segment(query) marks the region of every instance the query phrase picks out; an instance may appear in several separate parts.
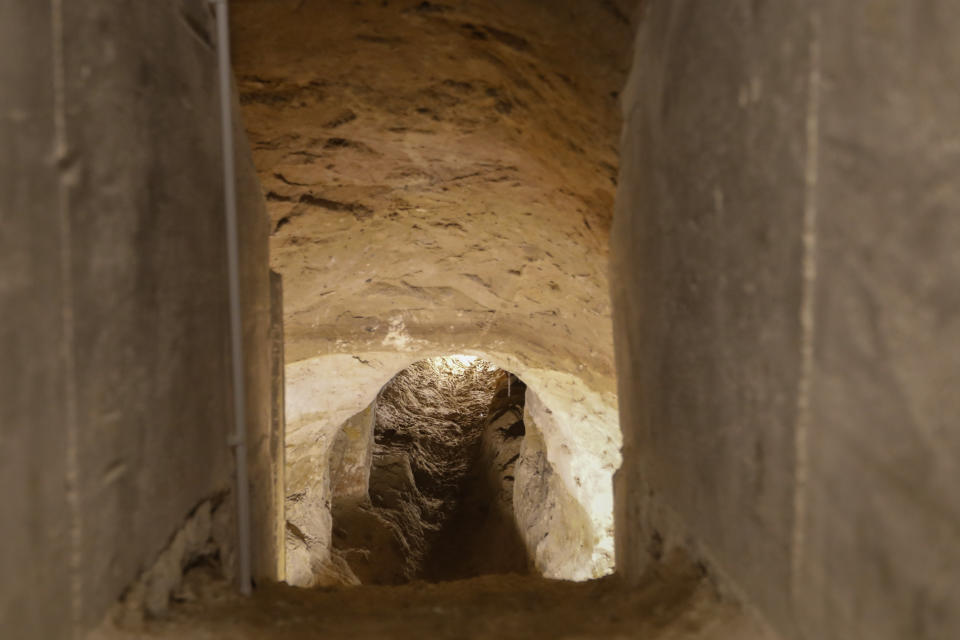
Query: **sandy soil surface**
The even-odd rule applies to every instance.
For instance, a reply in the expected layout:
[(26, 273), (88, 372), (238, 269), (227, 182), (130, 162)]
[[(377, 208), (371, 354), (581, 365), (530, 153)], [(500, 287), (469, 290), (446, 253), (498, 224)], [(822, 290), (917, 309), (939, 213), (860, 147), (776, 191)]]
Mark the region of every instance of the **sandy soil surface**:
[(413, 583), (401, 586), (368, 586), (333, 589), (298, 589), (279, 584), (258, 588), (248, 600), (232, 594), (225, 584), (194, 577), (187, 589), (189, 601), (175, 606), (168, 620), (155, 620), (124, 631), (101, 631), (94, 640), (117, 640), (124, 638), (326, 639), (496, 638), (501, 639), (553, 638), (574, 639), (602, 638), (774, 640), (773, 636), (737, 606), (719, 597), (710, 580), (695, 567), (678, 563), (653, 571), (641, 586), (628, 589), (614, 577), (586, 583), (552, 581), (528, 576), (500, 575), (446, 583)]

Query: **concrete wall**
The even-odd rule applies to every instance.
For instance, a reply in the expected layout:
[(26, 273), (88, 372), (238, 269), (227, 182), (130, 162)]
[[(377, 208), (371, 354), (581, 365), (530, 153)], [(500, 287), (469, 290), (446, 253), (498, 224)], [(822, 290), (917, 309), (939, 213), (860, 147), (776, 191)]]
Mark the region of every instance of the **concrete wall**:
[(960, 5), (944, 0), (908, 4), (897, 0), (857, 0), (850, 2), (649, 0), (640, 24), (633, 69), (623, 98), (626, 117), (614, 236), (615, 317), (625, 464), (617, 479), (618, 567), (634, 578), (664, 544), (698, 549), (785, 633), (794, 638), (948, 639), (960, 636), (960, 298), (960, 38)]
[[(218, 98), (208, 8), (199, 0), (144, 2), (2, 2), (0, 6), (0, 406), (0, 485), (6, 489), (0, 528), (0, 637), (59, 638), (97, 622), (111, 603), (150, 564), (198, 502), (232, 486), (232, 460), (226, 441), (232, 425)], [(265, 219), (253, 168), (245, 155), (241, 161), (246, 341), (252, 439), (270, 428), (269, 342), (270, 302)], [(266, 463), (254, 457), (252, 481), (257, 484)]]

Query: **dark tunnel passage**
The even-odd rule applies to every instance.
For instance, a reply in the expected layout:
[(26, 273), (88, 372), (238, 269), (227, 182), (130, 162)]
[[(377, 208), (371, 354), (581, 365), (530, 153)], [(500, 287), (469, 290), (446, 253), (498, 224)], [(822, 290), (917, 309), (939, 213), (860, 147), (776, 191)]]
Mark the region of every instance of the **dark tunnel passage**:
[(513, 507), (514, 467), (519, 459), (523, 433), (523, 404), (525, 385), (513, 375), (476, 358), (450, 357), (416, 362), (397, 374), (379, 393), (375, 402), (374, 437), (368, 492), (358, 495), (339, 481), (338, 469), (331, 467), (333, 552), (341, 556), (361, 584), (394, 584), (419, 579), (434, 581), (464, 578), (493, 573), (526, 572), (529, 567), (525, 545), (517, 529)]

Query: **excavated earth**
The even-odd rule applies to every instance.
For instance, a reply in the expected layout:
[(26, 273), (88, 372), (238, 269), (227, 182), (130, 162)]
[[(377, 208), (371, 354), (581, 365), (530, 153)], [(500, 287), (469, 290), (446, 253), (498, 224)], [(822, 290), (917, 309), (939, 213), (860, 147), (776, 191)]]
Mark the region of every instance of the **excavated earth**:
[[(474, 354), (520, 376), (538, 400), (539, 448), (528, 451), (551, 476), (550, 494), (564, 495), (552, 513), (538, 513), (536, 503), (519, 505), (533, 525), (523, 533), (539, 570), (551, 577), (585, 579), (613, 570), (612, 476), (621, 462), (608, 282), (608, 244), (617, 174), (618, 98), (629, 60), (632, 0), (578, 0), (236, 0), (231, 3), (235, 70), (243, 118), (272, 223), (271, 264), (283, 277), (287, 400), (287, 530), (297, 532), (287, 556), (287, 580), (303, 586), (323, 584), (331, 537), (328, 455), (342, 425), (369, 408), (380, 388), (398, 372), (420, 359), (452, 354)], [(573, 516), (571, 532), (546, 536), (555, 522)], [(520, 497), (533, 500), (546, 494), (535, 487)], [(583, 548), (574, 558), (563, 555), (570, 543)]]
[[(416, 362), (393, 378), (378, 395), (375, 406), (374, 437), (368, 486), (359, 491), (333, 492), (333, 543), (335, 557), (343, 558), (358, 581), (364, 584), (397, 584), (421, 577), (436, 580), (527, 568), (525, 549), (517, 533), (512, 510), (512, 464), (498, 464), (498, 460), (519, 447), (514, 438), (504, 438), (488, 415), (498, 418), (511, 407), (500, 407), (506, 403), (507, 373), (479, 359), (465, 364), (453, 358)], [(473, 534), (480, 531), (500, 541), (511, 540), (513, 561), (504, 563), (503, 556), (510, 556), (511, 547), (489, 548)], [(518, 383), (513, 399), (522, 402), (522, 384)], [(505, 513), (508, 518), (491, 519), (490, 513)]]
[(407, 341), (459, 354), (463, 348), (524, 346), (517, 356), (554, 369), (580, 371), (593, 388), (612, 390), (613, 360), (607, 273), (608, 241), (617, 168), (617, 94), (623, 79), (630, 37), (629, 23), (613, 2), (510, 0), (352, 2), (348, 0), (238, 0), (233, 13), (235, 64), (244, 120), (273, 223), (272, 263), (283, 274), (288, 363), (332, 352), (377, 350), (399, 340), (399, 324)]
[(540, 638), (579, 640), (640, 638), (644, 640), (710, 640), (721, 637), (742, 640), (774, 640), (774, 636), (748, 613), (720, 597), (710, 579), (678, 557), (652, 571), (639, 588), (626, 588), (613, 577), (585, 583), (553, 581), (531, 576), (499, 575), (435, 584), (419, 582), (400, 586), (368, 586), (333, 589), (301, 589), (280, 585), (267, 585), (257, 590), (252, 598), (244, 599), (234, 594), (228, 585), (195, 574), (189, 577), (178, 604), (166, 620), (154, 620), (126, 630), (103, 629), (90, 640), (118, 640), (131, 638), (260, 640), (345, 639), (419, 639), (426, 638), (524, 640)]

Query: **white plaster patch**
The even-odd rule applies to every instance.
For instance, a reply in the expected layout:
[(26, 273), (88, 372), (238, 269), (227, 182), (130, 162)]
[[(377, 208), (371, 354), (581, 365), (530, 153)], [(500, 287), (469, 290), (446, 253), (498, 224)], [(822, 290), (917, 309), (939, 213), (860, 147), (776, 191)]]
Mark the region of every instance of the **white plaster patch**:
[(390, 321), (388, 331), (382, 342), (383, 346), (391, 347), (401, 351), (408, 350), (412, 345), (413, 340), (406, 332), (405, 325), (401, 317), (396, 317)]

